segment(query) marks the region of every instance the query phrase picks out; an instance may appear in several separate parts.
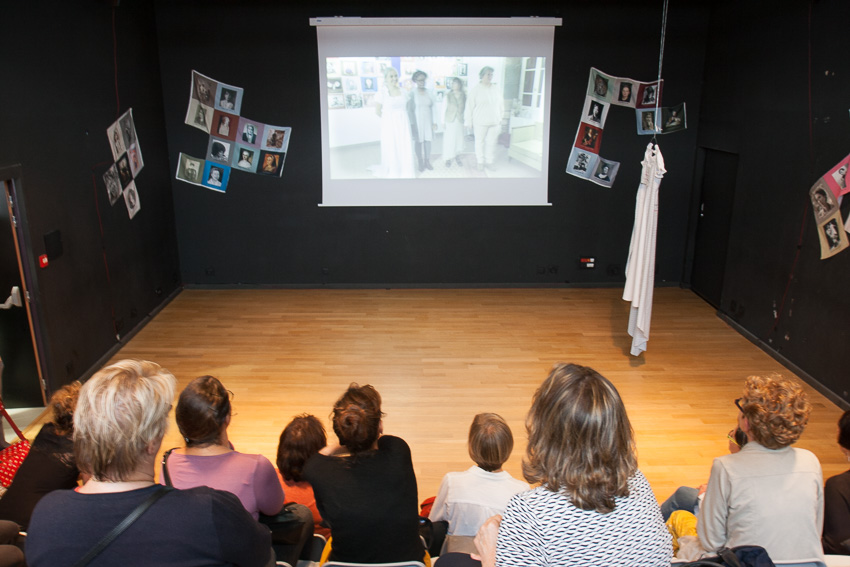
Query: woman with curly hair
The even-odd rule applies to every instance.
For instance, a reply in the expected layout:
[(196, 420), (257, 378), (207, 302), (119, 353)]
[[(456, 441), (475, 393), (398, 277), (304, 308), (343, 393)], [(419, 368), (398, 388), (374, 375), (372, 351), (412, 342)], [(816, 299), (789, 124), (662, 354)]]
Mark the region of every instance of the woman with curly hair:
[(749, 442), (737, 453), (714, 459), (704, 500), (701, 506), (697, 529), (702, 547), (709, 551), (742, 545), (757, 545), (765, 548), (773, 561), (798, 565), (823, 565), (824, 558), (820, 540), (823, 521), (823, 484), (820, 464), (816, 456), (807, 450), (790, 447), (799, 439), (808, 421), (811, 405), (801, 385), (779, 375), (747, 377), (743, 396), (734, 401), (739, 410), (738, 425), (747, 435)]
[(657, 502), (648, 482), (638, 469), (633, 431), (620, 395), (612, 383), (591, 368), (572, 364), (557, 364), (535, 394), (526, 422), (528, 441), (523, 468), (525, 480), (541, 485), (512, 497), (503, 516), (494, 516), (484, 524), (474, 540), (483, 566), (537, 567), (554, 566), (609, 567), (669, 567), (672, 553), (671, 536), (664, 525)]

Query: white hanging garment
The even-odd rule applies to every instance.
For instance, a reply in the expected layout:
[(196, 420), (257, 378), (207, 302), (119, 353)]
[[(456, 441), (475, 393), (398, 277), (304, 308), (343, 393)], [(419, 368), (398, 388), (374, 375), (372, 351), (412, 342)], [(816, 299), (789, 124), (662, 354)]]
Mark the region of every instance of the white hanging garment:
[(660, 149), (656, 144), (650, 143), (647, 147), (642, 165), (641, 179), (636, 199), (635, 219), (626, 268), (626, 281), (623, 299), (632, 302), (629, 317), (628, 332), (633, 338), (630, 354), (637, 357), (646, 350), (650, 329), (654, 282), (659, 187), (665, 173), (664, 162)]

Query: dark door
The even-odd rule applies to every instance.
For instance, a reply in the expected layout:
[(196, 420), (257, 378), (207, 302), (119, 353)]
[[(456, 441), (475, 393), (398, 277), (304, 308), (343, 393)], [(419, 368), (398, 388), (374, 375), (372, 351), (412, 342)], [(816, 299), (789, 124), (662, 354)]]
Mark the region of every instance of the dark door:
[(13, 220), (14, 210), (12, 197), (12, 181), (0, 179), (0, 186), (4, 187), (2, 194), (4, 201), (0, 206), (0, 304), (4, 304), (11, 293), (13, 287), (17, 287), (21, 297), (21, 306), (11, 305), (0, 308), (0, 353), (4, 366), (2, 373), (2, 397), (6, 407), (38, 407), (44, 405), (40, 378), (29, 317), (26, 291), (21, 272), (15, 228)]
[(691, 276), (691, 289), (716, 308), (720, 308), (733, 206), (738, 163), (738, 154), (702, 148), (704, 165), (700, 193), (699, 211), (696, 232), (693, 265)]

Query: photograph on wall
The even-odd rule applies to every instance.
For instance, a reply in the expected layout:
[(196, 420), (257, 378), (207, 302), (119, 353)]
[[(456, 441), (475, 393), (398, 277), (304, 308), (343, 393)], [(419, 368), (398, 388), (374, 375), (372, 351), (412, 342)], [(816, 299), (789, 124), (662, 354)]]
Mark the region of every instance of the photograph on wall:
[(599, 100), (608, 101), (612, 99), (615, 78), (605, 74), (597, 69), (592, 67), (587, 94)]
[(237, 169), (248, 171), (252, 173), (256, 172), (257, 167), (259, 150), (239, 144), (237, 144), (234, 154), (233, 162), (232, 166)]
[(122, 191), (116, 164), (113, 163), (103, 176), (104, 182), (106, 187), (110, 205), (114, 205), (118, 198), (122, 195)]
[(845, 249), (848, 245), (847, 234), (841, 224), (841, 219), (840, 212), (836, 211), (823, 222), (818, 225), (818, 230), (821, 249), (821, 259), (825, 259), (835, 255)]
[(261, 149), (280, 152), (285, 152), (288, 148), (291, 131), (291, 127), (286, 127), (270, 125), (265, 125), (263, 132)]
[(285, 158), (285, 153), (281, 152), (273, 152), (263, 150), (260, 154), (260, 166), (256, 173), (263, 175), (278, 176), (282, 176), (282, 172)]
[(821, 224), (827, 217), (830, 217), (838, 212), (838, 201), (824, 178), (820, 178), (811, 188), (809, 192), (815, 218), (817, 223)]
[(616, 80), (615, 85), (615, 95), (611, 100), (611, 104), (630, 107), (634, 107), (636, 96), (635, 85), (639, 84), (638, 82), (627, 78), (621, 78)]
[(130, 168), (129, 161), (125, 153), (116, 163), (117, 167), (119, 176), (121, 183), (122, 188), (126, 188), (133, 179), (132, 172)]
[(231, 159), (233, 143), (227, 140), (213, 137), (210, 137), (206, 159), (225, 164), (229, 164)]
[(343, 87), (342, 78), (337, 76), (328, 76), (327, 81), (327, 93), (343, 93)]
[(235, 86), (219, 83), (217, 86), (214, 108), (226, 112), (237, 115), (241, 114), (241, 109), (243, 89)]
[(641, 108), (654, 107), (661, 104), (662, 89), (663, 85), (663, 79), (660, 84), (658, 81), (648, 83), (641, 83), (639, 87), (635, 104), (636, 108)]
[(210, 134), (210, 125), (213, 119), (214, 109), (210, 106), (204, 105), (194, 98), (190, 98), (189, 105), (184, 123), (204, 131)]
[(259, 147), (261, 141), (260, 136), (263, 130), (264, 125), (260, 123), (240, 116), (238, 126), (238, 137), (235, 139), (242, 144), (256, 148)]
[(143, 159), (137, 142), (128, 148), (127, 155), (132, 174), (134, 178), (139, 174), (144, 165)]
[(600, 186), (611, 187), (619, 169), (620, 163), (600, 158), (596, 164), (592, 175), (589, 179)]
[(124, 188), (123, 194), (128, 213), (131, 219), (140, 211), (140, 202), (138, 192), (134, 182), (131, 182), (128, 186)]
[(122, 134), (125, 148), (128, 148), (136, 143), (136, 131), (132, 113), (132, 109), (128, 109), (118, 120)]
[(654, 109), (650, 110), (643, 110), (637, 109), (635, 113), (637, 121), (637, 131), (638, 135), (653, 135), (661, 132), (656, 123), (656, 113)]
[(586, 100), (583, 112), (583, 121), (599, 127), (604, 127), (610, 104), (600, 101), (588, 96)]
[(568, 162), (567, 172), (580, 177), (589, 178), (592, 173), (595, 169), (598, 158), (599, 157), (595, 154), (574, 146)]
[(225, 192), (227, 187), (231, 168), (227, 166), (207, 161), (202, 175), (202, 185), (213, 190), (221, 192)]
[(847, 193), (850, 192), (847, 186), (847, 182), (846, 178), (848, 169), (850, 165), (850, 155), (848, 155), (831, 169), (827, 173), (824, 177), (825, 182), (828, 185), (834, 196), (838, 197)]
[(598, 149), (600, 146), (602, 130), (599, 128), (585, 123), (581, 123), (576, 141), (575, 146), (588, 151), (598, 154)]
[(217, 81), (203, 75), (194, 70), (192, 72), (192, 80), (191, 97), (208, 107), (214, 106), (214, 97), (218, 87)]
[(659, 109), (661, 113), (661, 133), (666, 134), (686, 129), (687, 125), (686, 116), (686, 107), (684, 102), (674, 107), (663, 107)]
[(202, 180), (201, 176), (205, 168), (205, 159), (193, 157), (180, 152), (176, 174), (176, 178), (185, 182), (197, 185), (201, 185)]
[(114, 161), (117, 161), (125, 153), (126, 149), (121, 131), (119, 122), (117, 121), (107, 128), (107, 133)]
[(211, 134), (217, 137), (226, 139), (231, 141), (235, 141), (237, 137), (238, 131), (239, 116), (218, 110), (215, 110), (213, 118), (213, 128)]

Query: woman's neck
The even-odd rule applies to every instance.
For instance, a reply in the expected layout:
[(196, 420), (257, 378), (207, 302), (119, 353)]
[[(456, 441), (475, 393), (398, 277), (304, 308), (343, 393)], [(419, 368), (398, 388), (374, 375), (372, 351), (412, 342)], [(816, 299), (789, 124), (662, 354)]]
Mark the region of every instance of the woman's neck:
[(208, 445), (185, 447), (177, 451), (187, 455), (210, 456), (224, 454), (234, 451), (233, 450), (228, 443), (223, 443), (217, 442)]
[(149, 472), (136, 472), (130, 475), (126, 479), (119, 481), (98, 480), (91, 478), (82, 486), (78, 490), (78, 492), (88, 494), (111, 493), (125, 492), (149, 487), (155, 484), (153, 471)]

